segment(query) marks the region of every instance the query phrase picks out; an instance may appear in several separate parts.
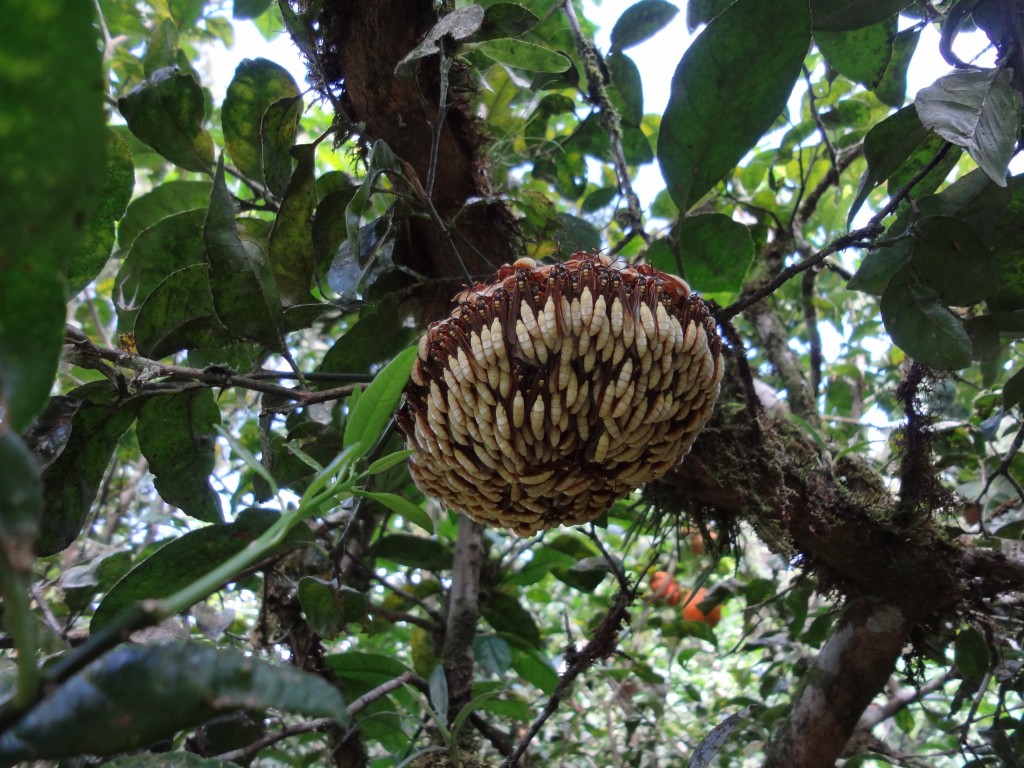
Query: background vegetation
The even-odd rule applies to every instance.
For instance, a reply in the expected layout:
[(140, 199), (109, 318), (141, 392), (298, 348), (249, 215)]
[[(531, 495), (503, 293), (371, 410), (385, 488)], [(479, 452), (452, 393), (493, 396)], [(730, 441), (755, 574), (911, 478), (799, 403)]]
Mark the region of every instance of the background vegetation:
[[(1021, 689), (1024, 383), (1016, 341), (1024, 334), (1024, 182), (1006, 171), (1018, 148), (1024, 73), (1021, 5), (1012, 1), (691, 0), (683, 9), (662, 0), (623, 6), (606, 51), (593, 46), (594, 26), (575, 3), (399, 0), (98, 0), (12, 1), (0, 22), (0, 165), (4, 169), (0, 253), (0, 692), (0, 764), (59, 759), (62, 765), (566, 765), (1020, 765), (1024, 760)], [(522, 255), (554, 262), (595, 249), (683, 275), (711, 301), (730, 350), (724, 391), (714, 418), (680, 468), (617, 504), (593, 525), (522, 539), (460, 519), (417, 493), (390, 425), (420, 328), (446, 314), (454, 292)], [(212, 99), (205, 55), (252, 22), (266, 35), (288, 33), (309, 66), (308, 86), (267, 59), (241, 60), (222, 101)], [(699, 35), (685, 53), (666, 51), (675, 72), (663, 115), (644, 110), (644, 85), (630, 54), (681, 11)], [(937, 26), (948, 71), (908, 102), (905, 71), (924, 27)], [(991, 41), (994, 65), (960, 61), (957, 36), (975, 28)], [(630, 180), (647, 164), (659, 166), (666, 188), (645, 209)]]

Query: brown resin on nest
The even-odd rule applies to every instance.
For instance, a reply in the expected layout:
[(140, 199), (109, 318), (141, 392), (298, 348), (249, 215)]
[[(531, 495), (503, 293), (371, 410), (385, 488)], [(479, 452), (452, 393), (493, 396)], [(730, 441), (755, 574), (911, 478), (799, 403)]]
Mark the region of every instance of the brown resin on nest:
[(526, 535), (560, 525), (578, 525), (600, 516), (617, 499), (665, 473), (685, 455), (712, 412), (722, 377), (721, 343), (706, 304), (680, 279), (646, 265), (618, 268), (606, 256), (579, 254), (561, 264), (537, 266), (530, 258), (502, 267), (491, 282), (459, 293), (451, 318), (432, 324), (421, 343), (397, 422), (414, 453), (410, 458), (411, 473), (420, 490), (475, 520)]

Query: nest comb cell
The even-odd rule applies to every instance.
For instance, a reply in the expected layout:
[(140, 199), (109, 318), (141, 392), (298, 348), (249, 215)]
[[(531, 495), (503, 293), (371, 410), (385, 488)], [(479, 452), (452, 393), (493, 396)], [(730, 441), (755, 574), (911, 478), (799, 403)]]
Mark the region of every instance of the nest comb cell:
[(562, 264), (540, 265), (527, 258), (502, 267), (490, 282), (459, 293), (450, 318), (432, 324), (422, 338), (397, 422), (411, 450), (410, 472), (420, 490), (475, 520), (526, 535), (561, 525), (578, 525), (599, 517), (617, 500), (647, 482), (659, 478), (682, 459), (709, 418), (718, 395), (722, 373), (721, 342), (707, 306), (683, 280), (645, 265), (619, 268), (606, 256), (578, 253)]

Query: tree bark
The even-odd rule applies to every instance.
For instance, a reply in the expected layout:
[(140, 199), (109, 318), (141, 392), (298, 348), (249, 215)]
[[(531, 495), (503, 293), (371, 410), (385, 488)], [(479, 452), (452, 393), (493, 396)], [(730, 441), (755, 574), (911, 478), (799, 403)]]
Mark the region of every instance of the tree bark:
[(449, 719), (454, 718), (462, 707), (471, 700), (474, 671), (474, 642), (479, 614), (480, 573), (485, 556), (483, 544), (483, 526), (464, 516), (460, 516), (452, 573), (452, 582), (448, 597), (448, 609), (443, 656), (449, 694)]
[(771, 743), (765, 763), (765, 768), (826, 768), (834, 766), (866, 707), (886, 683), (909, 637), (908, 624), (897, 608), (869, 599), (859, 599), (851, 603), (843, 612), (832, 634), (805, 675), (802, 685), (794, 697), (790, 713)]

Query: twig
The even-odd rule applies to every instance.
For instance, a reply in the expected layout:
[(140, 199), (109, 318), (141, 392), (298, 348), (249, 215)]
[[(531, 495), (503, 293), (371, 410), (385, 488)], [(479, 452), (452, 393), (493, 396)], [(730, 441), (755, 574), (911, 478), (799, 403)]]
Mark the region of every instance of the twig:
[(599, 55), (590, 40), (584, 35), (571, 0), (561, 0), (561, 4), (584, 65), (588, 83), (588, 100), (599, 109), (601, 120), (609, 136), (615, 170), (620, 190), (627, 202), (627, 218), (631, 232), (638, 234), (647, 242), (651, 240), (644, 230), (642, 214), (639, 199), (632, 185), (622, 143), (621, 117), (607, 97)]
[(443, 38), (441, 39), (442, 47), (439, 66), (439, 100), (437, 117), (432, 126), (432, 134), (429, 160), (425, 190), (428, 197), (432, 197), (434, 187), (441, 135), (448, 108), (447, 100), (449, 81), (449, 75), (454, 58), (443, 48)]
[(869, 731), (877, 725), (892, 717), (911, 704), (922, 699), (929, 694), (942, 688), (952, 677), (952, 672), (947, 670), (944, 674), (938, 676), (916, 688), (910, 688), (896, 693), (883, 704), (873, 709), (869, 708), (862, 717), (858, 725), (858, 730)]
[[(246, 746), (217, 755), (216, 759), (226, 762), (246, 763), (265, 748), (293, 736), (327, 729), (338, 724), (331, 718), (319, 718), (312, 720), (293, 724), (263, 736)], [(422, 687), (426, 687), (426, 682), (411, 672), (405, 672), (397, 677), (386, 682), (366, 693), (347, 706), (347, 714), (352, 717), (375, 701), (417, 678)]]
[(411, 672), (407, 671), (395, 678), (385, 682), (356, 699), (346, 708), (350, 717), (355, 715), (370, 704), (406, 684), (411, 683), (421, 690), (429, 690), (428, 682)]
[[(239, 180), (248, 187), (259, 197), (266, 201), (271, 201), (276, 199), (272, 192), (266, 187), (258, 182), (248, 178), (239, 170), (232, 166), (225, 164), (225, 171)], [(272, 206), (271, 210), (278, 211), (278, 206)]]
[(522, 757), (529, 745), (546, 722), (557, 709), (562, 699), (571, 688), (578, 676), (589, 669), (595, 662), (612, 654), (617, 646), (619, 629), (623, 621), (627, 619), (627, 610), (632, 598), (628, 593), (618, 590), (614, 596), (611, 607), (590, 641), (580, 651), (570, 648), (566, 650), (565, 657), (567, 666), (545, 705), (526, 732), (517, 743), (512, 753), (502, 764), (501, 768), (513, 768)]
[(826, 128), (818, 111), (812, 83), (809, 70), (804, 65), (803, 72), (807, 88), (809, 109), (828, 153), (832, 166), (838, 176), (838, 154), (829, 137)]
[[(355, 387), (350, 385), (314, 392), (305, 389), (285, 387), (265, 381), (266, 372), (262, 372), (259, 378), (239, 374), (220, 366), (212, 366), (202, 369), (164, 363), (115, 349), (97, 346), (81, 333), (69, 331), (66, 343), (70, 348), (69, 361), (82, 367), (93, 368), (107, 374), (113, 370), (100, 361), (106, 361), (118, 367), (136, 371), (142, 377), (164, 378), (180, 381), (189, 381), (216, 387), (236, 387), (284, 398), (297, 404), (267, 410), (275, 412), (343, 398), (351, 394)], [(158, 388), (158, 382), (151, 387)], [(291, 374), (298, 377), (298, 372)]]
[(815, 295), (815, 282), (818, 272), (814, 269), (810, 269), (803, 273), (801, 288), (804, 317), (809, 347), (810, 385), (812, 396), (816, 403), (819, 395), (822, 363), (822, 344), (818, 324), (817, 310), (814, 303)]
[(919, 170), (912, 178), (891, 197), (889, 202), (863, 227), (838, 238), (824, 248), (797, 263), (783, 270), (763, 287), (744, 297), (725, 308), (716, 312), (715, 317), (719, 322), (732, 318), (770, 295), (795, 276), (821, 263), (829, 256), (859, 242), (863, 239), (872, 240), (884, 231), (881, 222), (897, 208), (909, 194), (910, 190), (941, 162), (952, 146), (948, 141), (926, 165)]
[(1009, 468), (1014, 458), (1024, 444), (1024, 422), (1022, 422), (999, 466), (987, 479), (983, 488), (975, 499), (975, 503), (980, 503), (981, 499), (987, 494), (992, 483), (997, 477), (1002, 476), (1006, 477), (1009, 481), (1017, 487), (1018, 495), (1024, 496), (1024, 492), (1021, 491), (1014, 478), (1010, 477)]

